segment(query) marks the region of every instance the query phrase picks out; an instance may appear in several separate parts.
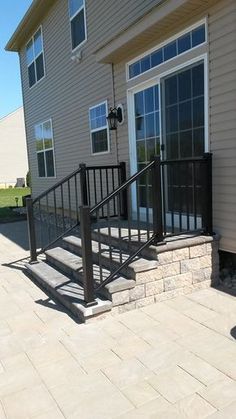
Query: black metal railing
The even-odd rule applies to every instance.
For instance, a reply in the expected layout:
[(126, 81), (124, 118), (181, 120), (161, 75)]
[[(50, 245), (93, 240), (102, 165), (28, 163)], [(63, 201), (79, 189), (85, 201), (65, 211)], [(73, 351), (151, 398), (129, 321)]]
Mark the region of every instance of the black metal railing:
[[(36, 261), (39, 254), (42, 253), (60, 239), (78, 226), (80, 222), (80, 216), (79, 209), (81, 205), (89, 205), (94, 206), (115, 189), (123, 183), (126, 177), (126, 170), (125, 163), (121, 163), (117, 165), (87, 166), (84, 164), (80, 164), (79, 168), (67, 176), (34, 199), (28, 198), (27, 203), (28, 226), (29, 238), (31, 261)], [(112, 214), (113, 218), (118, 214), (118, 210), (114, 204)]]
[[(94, 294), (115, 278), (129, 266), (145, 248), (151, 245), (164, 244), (166, 237), (186, 233), (202, 233), (212, 235), (212, 156), (208, 152), (201, 158), (161, 161), (159, 156), (155, 157), (148, 165), (130, 178), (94, 207), (84, 206), (80, 208), (82, 223), (81, 236), (83, 251), (84, 282), (87, 290), (86, 295), (86, 301), (91, 304), (94, 300)], [(118, 213), (115, 221), (111, 216), (111, 209), (115, 202)], [(124, 207), (124, 201), (127, 208), (126, 215), (122, 214), (120, 209)], [(92, 242), (92, 234), (96, 236), (96, 243)], [(96, 262), (97, 269), (92, 265)], [(93, 249), (94, 243), (97, 248)]]
[[(130, 269), (130, 265), (148, 246), (153, 245), (163, 244), (168, 236), (191, 233), (203, 233), (209, 235), (213, 234), (212, 229), (212, 156), (209, 152), (200, 158), (161, 161), (157, 155), (147, 166), (126, 180), (125, 163), (113, 166), (100, 166), (88, 167), (81, 165), (77, 170), (34, 200), (27, 199), (29, 235), (30, 241), (31, 261), (35, 261), (39, 253), (43, 251), (80, 224), (79, 232), (82, 244), (83, 276), (83, 285), (86, 304), (94, 304), (95, 293), (119, 275)], [(46, 236), (46, 242), (38, 246), (38, 237)], [(34, 221), (35, 215), (39, 224), (38, 230)], [(53, 229), (54, 237), (49, 236)], [(41, 227), (46, 228), (46, 233)], [(92, 238), (97, 238), (93, 243)]]

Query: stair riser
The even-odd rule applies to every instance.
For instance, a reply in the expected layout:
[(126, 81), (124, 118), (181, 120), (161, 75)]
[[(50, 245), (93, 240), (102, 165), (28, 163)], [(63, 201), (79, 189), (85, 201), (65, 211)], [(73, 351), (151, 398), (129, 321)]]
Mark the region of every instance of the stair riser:
[[(67, 242), (64, 242), (63, 245), (64, 248), (76, 254), (81, 256), (82, 254), (82, 250), (80, 246), (76, 246)], [(121, 274), (131, 279), (135, 279), (136, 278), (136, 274), (132, 268), (131, 267), (128, 267), (121, 269), (120, 274)], [(101, 257), (100, 259), (102, 263), (103, 267), (105, 267), (110, 270), (110, 263), (109, 259), (105, 257)], [(97, 253), (93, 252), (93, 262), (97, 264), (99, 263), (99, 258)], [(118, 262), (113, 262), (111, 266), (113, 270), (117, 269), (120, 265)]]
[(46, 255), (46, 260), (49, 264), (58, 269), (63, 273), (72, 277), (76, 280), (82, 283), (82, 272), (81, 274), (77, 272), (73, 269), (69, 267), (62, 262), (61, 262), (54, 258), (49, 255)]
[[(127, 241), (123, 240), (118, 241), (120, 240), (118, 238), (114, 237), (113, 237), (109, 240), (108, 236), (104, 234), (100, 234), (100, 238), (98, 233), (94, 232), (92, 232), (92, 239), (98, 241), (99, 239), (102, 240), (102, 243), (109, 245), (109, 243), (113, 246), (117, 248), (121, 247), (122, 250), (126, 252), (134, 252), (141, 246), (134, 244), (130, 245), (129, 246)], [(141, 256), (148, 259), (157, 260), (157, 255), (156, 251), (151, 249), (152, 248), (147, 248), (140, 252), (140, 256)]]
[(70, 301), (66, 299), (62, 296), (52, 287), (51, 287), (44, 281), (36, 273), (32, 271), (30, 271), (30, 274), (35, 281), (39, 284), (47, 291), (60, 303), (81, 321), (84, 322), (84, 317), (81, 312), (80, 314), (78, 311), (70, 302)]

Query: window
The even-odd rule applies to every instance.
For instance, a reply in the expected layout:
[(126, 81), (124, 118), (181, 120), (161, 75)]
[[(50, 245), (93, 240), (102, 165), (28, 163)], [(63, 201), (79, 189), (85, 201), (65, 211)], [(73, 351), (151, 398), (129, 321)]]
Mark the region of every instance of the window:
[(91, 134), (92, 150), (92, 154), (100, 153), (109, 152), (109, 143), (108, 138), (109, 132), (107, 122), (107, 101), (89, 109), (90, 129)]
[(39, 177), (55, 177), (55, 172), (54, 151), (53, 142), (52, 125), (51, 120), (46, 121), (46, 122), (39, 124), (35, 126), (35, 134), (36, 146), (38, 166), (38, 173)]
[(162, 90), (165, 105), (164, 108), (164, 127), (167, 150), (167, 159), (177, 159), (197, 157), (202, 156), (204, 152), (204, 130), (205, 126), (204, 115), (204, 63), (201, 62), (194, 65), (165, 78), (162, 82), (163, 89)]
[(40, 27), (38, 30), (31, 39), (28, 43), (26, 47), (26, 55), (28, 68), (29, 86), (31, 87), (44, 77), (45, 72), (44, 65), (43, 41), (42, 36), (42, 30)]
[(166, 43), (163, 47), (159, 48), (139, 59), (134, 62), (128, 66), (129, 71), (128, 75), (129, 79), (131, 79), (151, 69), (156, 67), (161, 64), (189, 50), (202, 44), (206, 41), (206, 31), (205, 24), (202, 24), (194, 29), (187, 32), (183, 35), (175, 37), (176, 39)]
[(72, 46), (72, 50), (73, 50), (83, 43), (86, 39), (86, 31), (85, 10), (85, 0), (69, 0), (69, 8), (70, 18), (71, 32)]

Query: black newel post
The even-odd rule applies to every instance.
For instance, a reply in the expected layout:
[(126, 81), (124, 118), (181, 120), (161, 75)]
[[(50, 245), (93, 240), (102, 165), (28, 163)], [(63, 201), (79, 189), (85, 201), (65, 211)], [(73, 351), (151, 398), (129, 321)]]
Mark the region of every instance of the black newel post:
[(152, 199), (153, 221), (153, 232), (156, 238), (156, 243), (163, 242), (164, 238), (163, 233), (163, 215), (162, 198), (161, 175), (161, 165), (160, 156), (155, 156), (154, 159), (154, 164), (152, 168)]
[(205, 185), (205, 204), (203, 201), (203, 213), (204, 215), (203, 220), (204, 234), (209, 235), (213, 235), (213, 216), (212, 195), (212, 153), (204, 153), (205, 169), (204, 173), (205, 177), (204, 179)]
[(37, 260), (36, 241), (35, 226), (34, 221), (33, 206), (33, 202), (32, 198), (27, 198), (26, 201), (27, 216), (28, 232), (29, 243), (30, 253), (30, 261), (32, 262), (36, 262)]
[[(127, 208), (128, 203), (127, 192), (127, 188), (125, 188), (122, 193), (122, 211), (121, 211), (123, 218), (124, 219), (126, 220), (128, 216), (128, 206)], [(120, 185), (121, 185), (126, 182), (127, 179), (126, 174), (126, 164), (125, 162), (121, 162), (120, 165)]]
[(91, 231), (90, 210), (89, 206), (80, 206), (80, 224), (82, 247), (83, 273), (84, 300), (85, 300), (87, 306), (89, 306), (97, 304), (94, 298), (94, 291), (93, 270), (92, 247)]
[(82, 163), (79, 165), (80, 171), (80, 181), (81, 197), (81, 201), (82, 205), (87, 206), (88, 204), (88, 198), (87, 181), (87, 175), (86, 164)]

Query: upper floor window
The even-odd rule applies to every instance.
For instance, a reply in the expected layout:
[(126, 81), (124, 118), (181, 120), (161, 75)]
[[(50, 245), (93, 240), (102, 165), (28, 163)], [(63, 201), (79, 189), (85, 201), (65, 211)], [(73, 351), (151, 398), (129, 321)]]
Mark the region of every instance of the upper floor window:
[(38, 173), (38, 177), (55, 177), (55, 173), (54, 150), (53, 137), (52, 128), (52, 124), (51, 119), (47, 121), (39, 124), (35, 126), (35, 131), (36, 149), (37, 153)]
[(70, 20), (71, 28), (72, 50), (73, 50), (83, 43), (86, 39), (86, 30), (85, 9), (85, 0), (69, 0), (69, 4)]
[(44, 77), (45, 73), (44, 64), (44, 57), (43, 46), (42, 31), (41, 26), (36, 33), (33, 36), (28, 43), (26, 47), (26, 55), (28, 68), (29, 86), (31, 87)]
[(151, 51), (140, 58), (132, 61), (128, 66), (128, 79), (132, 79), (148, 71), (153, 68), (157, 67), (163, 63), (188, 51), (192, 49), (201, 45), (206, 42), (206, 26), (204, 22), (203, 24), (199, 24), (193, 27), (193, 29), (186, 31), (168, 42), (168, 41), (158, 48)]
[(109, 132), (107, 122), (107, 102), (104, 102), (89, 109), (90, 128), (92, 147), (92, 152), (93, 154), (109, 152), (109, 142), (108, 140), (109, 136)]

